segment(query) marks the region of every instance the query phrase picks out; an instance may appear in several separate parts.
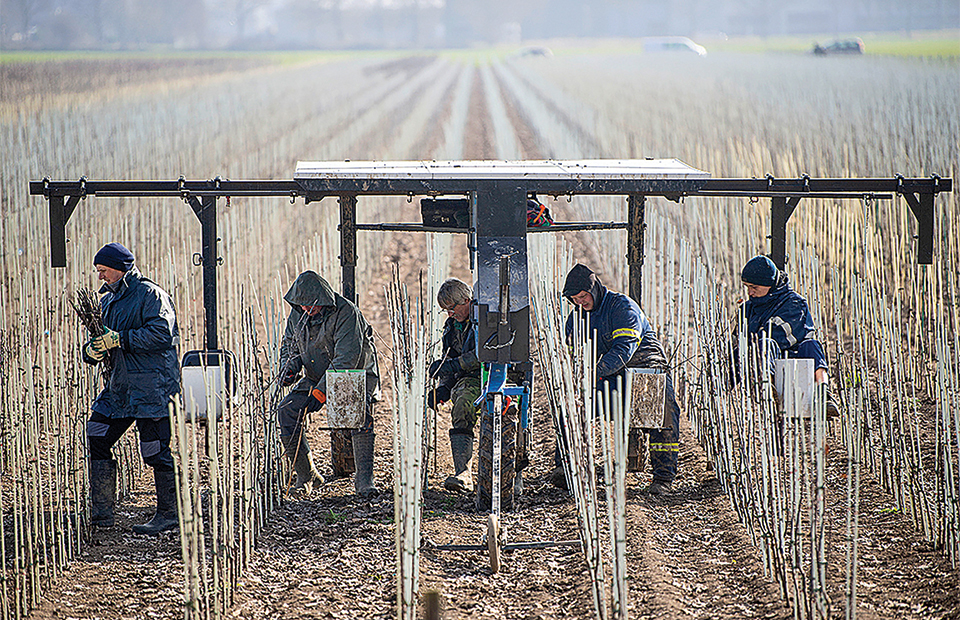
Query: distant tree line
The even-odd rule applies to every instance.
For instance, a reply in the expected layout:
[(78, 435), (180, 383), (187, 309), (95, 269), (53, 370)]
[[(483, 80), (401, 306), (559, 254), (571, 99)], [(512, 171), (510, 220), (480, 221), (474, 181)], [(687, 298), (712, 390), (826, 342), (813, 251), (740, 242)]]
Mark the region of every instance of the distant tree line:
[(955, 0), (807, 0), (529, 0), (273, 0), (269, 2), (245, 0), (1, 0), (0, 5), (0, 49), (140, 49), (161, 47), (183, 49), (321, 49), (465, 47), (559, 37), (631, 37), (672, 34), (693, 35), (759, 35), (960, 28), (960, 3)]

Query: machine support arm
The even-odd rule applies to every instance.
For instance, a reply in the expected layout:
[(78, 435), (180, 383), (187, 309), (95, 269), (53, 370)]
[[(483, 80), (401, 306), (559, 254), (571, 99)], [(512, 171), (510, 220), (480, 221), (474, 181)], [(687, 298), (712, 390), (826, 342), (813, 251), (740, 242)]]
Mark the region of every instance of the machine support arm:
[(217, 251), (217, 197), (212, 195), (205, 195), (200, 199), (191, 195), (186, 200), (198, 218), (201, 224), (201, 246), (200, 263), (202, 267), (203, 293), (205, 316), (205, 350), (218, 350), (217, 316), (218, 298), (217, 275), (217, 268), (221, 261)]
[(641, 303), (642, 283), (642, 269), (644, 257), (645, 213), (645, 196), (641, 194), (632, 194), (628, 195), (627, 256), (629, 269), (628, 278), (628, 295), (639, 304)]
[(66, 203), (63, 196), (55, 195), (50, 197), (49, 204), (49, 218), (51, 261), (52, 267), (66, 267), (66, 238), (65, 227), (80, 199), (79, 195), (67, 196)]
[(356, 218), (357, 196), (353, 194), (343, 194), (339, 196), (341, 252), (340, 256), (341, 268), (342, 294), (346, 299), (355, 304), (358, 300), (356, 290), (357, 240), (357, 227)]
[(935, 193), (904, 193), (903, 195), (917, 221), (918, 227), (918, 235), (917, 258), (918, 264), (933, 264), (934, 237)]
[(783, 270), (785, 265), (786, 251), (786, 224), (799, 203), (801, 197), (793, 197), (773, 196), (771, 200), (771, 215), (770, 256), (779, 269)]

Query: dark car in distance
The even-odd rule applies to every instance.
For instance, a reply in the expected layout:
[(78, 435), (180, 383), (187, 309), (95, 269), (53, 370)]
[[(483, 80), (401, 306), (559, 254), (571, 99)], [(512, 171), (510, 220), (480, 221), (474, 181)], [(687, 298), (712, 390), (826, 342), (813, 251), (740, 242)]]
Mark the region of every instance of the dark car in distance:
[(864, 46), (863, 41), (859, 38), (841, 39), (833, 41), (822, 46), (818, 43), (814, 43), (813, 52), (815, 55), (856, 54), (864, 54)]

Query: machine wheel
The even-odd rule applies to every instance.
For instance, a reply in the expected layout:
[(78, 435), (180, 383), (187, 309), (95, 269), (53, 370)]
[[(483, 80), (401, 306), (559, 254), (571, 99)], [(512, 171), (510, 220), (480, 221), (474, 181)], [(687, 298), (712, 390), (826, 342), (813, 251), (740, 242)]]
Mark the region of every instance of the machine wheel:
[(500, 564), (500, 535), (498, 517), (492, 513), (488, 515), (487, 528), (487, 542), (491, 572), (496, 574), (499, 570)]
[[(486, 511), (491, 509), (493, 466), (493, 417), (485, 405), (482, 409), (480, 424), (480, 439), (479, 443), (476, 494), (476, 505), (478, 511)], [(502, 422), (501, 479), (501, 510), (508, 511), (513, 509), (514, 501), (514, 484), (516, 468), (517, 410), (512, 406), (504, 410)]]

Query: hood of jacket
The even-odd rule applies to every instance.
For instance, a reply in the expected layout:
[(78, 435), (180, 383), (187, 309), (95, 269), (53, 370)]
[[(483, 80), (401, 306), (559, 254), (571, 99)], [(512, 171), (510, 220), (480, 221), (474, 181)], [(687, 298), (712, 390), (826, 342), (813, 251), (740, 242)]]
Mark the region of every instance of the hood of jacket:
[(336, 294), (328, 282), (317, 273), (308, 270), (300, 274), (296, 280), (284, 296), (284, 300), (296, 309), (300, 309), (300, 306), (336, 306)]

